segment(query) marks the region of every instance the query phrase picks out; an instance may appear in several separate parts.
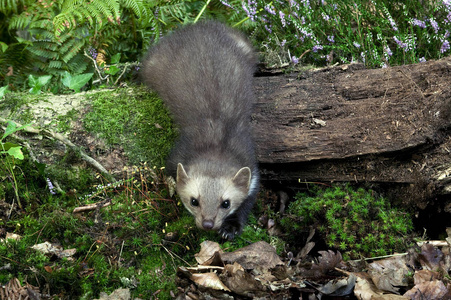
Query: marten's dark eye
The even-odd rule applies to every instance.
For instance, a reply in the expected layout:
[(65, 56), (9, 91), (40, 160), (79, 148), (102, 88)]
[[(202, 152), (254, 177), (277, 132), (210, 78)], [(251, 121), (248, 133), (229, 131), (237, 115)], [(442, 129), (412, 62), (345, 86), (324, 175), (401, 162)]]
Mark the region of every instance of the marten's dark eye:
[(222, 202), (221, 205), (222, 208), (226, 209), (230, 208), (230, 201), (228, 200), (226, 200)]
[(193, 197), (191, 197), (191, 201), (190, 202), (192, 206), (199, 206), (199, 201)]

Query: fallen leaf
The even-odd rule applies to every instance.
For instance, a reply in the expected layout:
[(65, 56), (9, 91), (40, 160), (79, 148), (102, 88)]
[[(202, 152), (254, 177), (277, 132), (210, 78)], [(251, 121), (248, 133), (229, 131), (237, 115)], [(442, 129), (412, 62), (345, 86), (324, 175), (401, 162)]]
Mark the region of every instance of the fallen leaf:
[(414, 275), (414, 284), (416, 285), (421, 284), (421, 283), (430, 281), (440, 279), (441, 277), (439, 273), (428, 270), (418, 270), (420, 271), (416, 271)]
[(96, 300), (127, 300), (131, 299), (131, 294), (129, 289), (120, 288), (115, 290), (109, 295), (107, 293), (103, 292), (100, 293), (99, 297), (100, 298)]
[(339, 265), (342, 261), (342, 256), (340, 252), (335, 253), (331, 250), (327, 251), (317, 251), (320, 255), (318, 258), (318, 262), (314, 264), (304, 264), (298, 266), (298, 272), (303, 276), (311, 279), (315, 279), (323, 277), (329, 272), (335, 270)]
[(410, 299), (415, 300), (423, 300), (444, 299), (451, 299), (451, 294), (445, 286), (443, 282), (436, 280), (432, 280), (434, 281), (429, 281), (418, 284), (404, 294), (404, 296)]
[(278, 256), (274, 247), (264, 241), (260, 241), (239, 249), (233, 252), (229, 253), (226, 252), (221, 254), (221, 258), (225, 263), (232, 264), (235, 262), (239, 263), (243, 268), (248, 269), (253, 269), (260, 265), (269, 269), (273, 268), (278, 265), (282, 265), (283, 263)]
[(385, 294), (381, 291), (377, 289), (374, 285), (366, 279), (358, 276), (356, 282), (354, 290), (354, 295), (360, 300), (394, 300), (409, 299), (406, 297), (394, 294)]
[(396, 293), (399, 291), (399, 287), (408, 285), (407, 280), (407, 276), (410, 271), (406, 265), (404, 256), (396, 256), (377, 261), (369, 264), (368, 269), (368, 273), (371, 278), (376, 286), (381, 290)]
[(212, 272), (208, 272), (210, 273), (204, 273), (192, 274), (191, 278), (194, 282), (200, 286), (207, 288), (210, 288), (216, 290), (222, 290), (230, 292), (230, 289), (222, 283), (217, 274)]
[(63, 258), (63, 257), (68, 259), (70, 260), (74, 259), (72, 257), (76, 252), (76, 248), (63, 250), (62, 247), (56, 244), (52, 244), (48, 242), (43, 242), (45, 243), (37, 244), (31, 247), (33, 249), (43, 253), (44, 254), (49, 254), (54, 255), (59, 258)]
[(199, 265), (216, 265), (218, 264), (213, 264), (213, 261), (217, 261), (221, 257), (214, 257), (217, 256), (223, 252), (220, 247), (218, 243), (210, 241), (205, 241), (201, 243), (201, 248), (199, 252), (200, 253), (195, 254), (195, 258)]
[(443, 253), (437, 248), (432, 245), (428, 244), (423, 244), (421, 247), (421, 252), (418, 256), (418, 259), (421, 265), (424, 269), (433, 270), (435, 270), (440, 267), (440, 263), (443, 258)]
[(323, 294), (325, 295), (332, 296), (345, 296), (351, 294), (355, 286), (356, 281), (357, 277), (353, 274), (351, 274), (351, 275), (345, 278), (331, 280), (324, 285), (316, 289), (319, 291)]
[(233, 265), (225, 265), (225, 272), (223, 277), (224, 279), (224, 283), (229, 287), (231, 291), (240, 295), (249, 296), (247, 297), (252, 297), (252, 293), (258, 291), (264, 291), (264, 289), (260, 282), (257, 281), (251, 274), (247, 273), (241, 265), (235, 262)]

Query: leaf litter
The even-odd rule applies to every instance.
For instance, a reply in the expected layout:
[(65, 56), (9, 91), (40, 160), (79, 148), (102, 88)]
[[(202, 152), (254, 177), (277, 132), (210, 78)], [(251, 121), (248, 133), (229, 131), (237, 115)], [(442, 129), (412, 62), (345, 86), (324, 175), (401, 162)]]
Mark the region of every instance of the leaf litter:
[(206, 241), (201, 244), (201, 250), (195, 255), (198, 267), (179, 267), (177, 274), (177, 281), (179, 288), (177, 299), (304, 299), (356, 299), (363, 300), (432, 299), (451, 299), (451, 262), (450, 245), (439, 247), (426, 243), (410, 248), (408, 252), (377, 260), (370, 263), (364, 260), (343, 262), (341, 252), (327, 251), (319, 251), (315, 259), (307, 252), (312, 249), (311, 245), (304, 247), (302, 255), (281, 257), (276, 252), (275, 248), (266, 242), (258, 242), (232, 252), (225, 252), (216, 242)]
[[(309, 252), (313, 248), (309, 241), (296, 257), (289, 253), (284, 257), (280, 257), (273, 246), (263, 241), (251, 244), (232, 252), (223, 251), (218, 243), (206, 241), (201, 244), (201, 249), (195, 256), (197, 267), (179, 267), (177, 272), (178, 296), (172, 295), (178, 299), (306, 299), (336, 299), (387, 300), (410, 299), (418, 300), (451, 299), (451, 257), (449, 239), (445, 246), (438, 247), (428, 243), (410, 248), (407, 253), (395, 255), (368, 263), (364, 260), (343, 262), (341, 252), (327, 251), (319, 251), (315, 258)], [(16, 277), (0, 288), (0, 299), (36, 299), (49, 297), (40, 293), (38, 288), (30, 285), (21, 286)], [(58, 259), (69, 258), (74, 254), (73, 249), (63, 250), (58, 244), (42, 243), (31, 248), (47, 255), (54, 256)], [(103, 293), (100, 298), (112, 300), (123, 299), (131, 299), (129, 289), (119, 289), (108, 295)]]

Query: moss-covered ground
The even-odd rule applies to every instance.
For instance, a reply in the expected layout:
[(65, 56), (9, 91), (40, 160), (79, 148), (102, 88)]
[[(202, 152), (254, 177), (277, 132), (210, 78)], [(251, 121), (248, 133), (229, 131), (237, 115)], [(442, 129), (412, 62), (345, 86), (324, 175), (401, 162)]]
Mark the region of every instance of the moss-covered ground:
[[(164, 175), (163, 165), (176, 134), (169, 117), (160, 100), (140, 88), (89, 94), (82, 110), (70, 110), (50, 123), (54, 130), (63, 133), (72, 128), (72, 122), (78, 122), (86, 134), (101, 138), (96, 143), (105, 143), (104, 151), (122, 148), (130, 169), (115, 174), (117, 181), (112, 182), (80, 162), (78, 155), (67, 149), (50, 163), (36, 163), (24, 147), (24, 160), (0, 154), (0, 238), (4, 239), (7, 233), (15, 233), (21, 237), (17, 240), (1, 240), (0, 245), (0, 283), (4, 284), (16, 277), (22, 284), (29, 283), (40, 288), (41, 292), (63, 299), (94, 299), (102, 292), (110, 293), (117, 288), (130, 288), (133, 297), (148, 299), (155, 296), (161, 299), (171, 298), (171, 291), (176, 293), (175, 273), (179, 266), (195, 265), (194, 254), (199, 251), (202, 241), (209, 240), (220, 242), (223, 249), (230, 251), (263, 240), (276, 246), (279, 254), (300, 250), (309, 227), (315, 227), (329, 249), (339, 250), (348, 258), (384, 254), (402, 250), (411, 228), (409, 216), (403, 212), (391, 208), (387, 201), (370, 191), (343, 186), (326, 189), (311, 189), (309, 193), (299, 194), (283, 216), (270, 209), (269, 197), (261, 196), (242, 235), (233, 241), (222, 241), (216, 233), (200, 231), (176, 197), (170, 193), (170, 184)], [(41, 253), (30, 247), (47, 241), (64, 249), (76, 249), (75, 253), (66, 257)], [(257, 220), (264, 215), (282, 226), (275, 236), (270, 236), (267, 229), (258, 224)], [(48, 140), (44, 144), (48, 154), (59, 147), (58, 141)], [(74, 213), (73, 209), (95, 203), (100, 205), (90, 210)], [(33, 113), (23, 114), (10, 101), (8, 105), (15, 115), (24, 117)], [(18, 209), (15, 187), (23, 207)], [(11, 137), (9, 141), (19, 143), (24, 142)], [(57, 181), (60, 190), (53, 187)], [(17, 118), (24, 123), (29, 120)], [(110, 204), (101, 208), (102, 203)]]

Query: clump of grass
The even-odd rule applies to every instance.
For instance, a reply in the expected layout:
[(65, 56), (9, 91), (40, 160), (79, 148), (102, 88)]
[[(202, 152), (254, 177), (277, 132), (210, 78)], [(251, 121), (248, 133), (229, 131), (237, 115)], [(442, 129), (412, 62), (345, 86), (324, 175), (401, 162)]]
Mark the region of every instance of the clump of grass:
[(315, 226), (326, 242), (328, 247), (337, 249), (342, 252), (344, 259), (380, 256), (402, 251), (406, 249), (406, 239), (413, 228), (412, 221), (409, 214), (398, 209), (392, 208), (386, 199), (374, 195), (373, 191), (360, 188), (356, 190), (347, 185), (324, 189), (314, 188), (311, 193), (298, 193), (295, 201), (289, 205), (289, 215), (281, 219), (281, 223), (287, 231), (289, 236), (296, 237), (296, 232), (307, 226)]
[(423, 1), (349, 0), (316, 1), (302, 0), (277, 1), (255, 0), (244, 1), (241, 7), (234, 7), (235, 10), (243, 10), (249, 19), (245, 24), (252, 28), (252, 35), (266, 54), (273, 57), (276, 51), (278, 59), (266, 62), (272, 64), (308, 62), (317, 65), (340, 63), (362, 62), (369, 67), (383, 67), (421, 62), (432, 59), (437, 59), (449, 54), (450, 45), (449, 40), (451, 29), (451, 4), (449, 0), (435, 1)]

